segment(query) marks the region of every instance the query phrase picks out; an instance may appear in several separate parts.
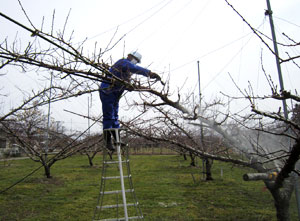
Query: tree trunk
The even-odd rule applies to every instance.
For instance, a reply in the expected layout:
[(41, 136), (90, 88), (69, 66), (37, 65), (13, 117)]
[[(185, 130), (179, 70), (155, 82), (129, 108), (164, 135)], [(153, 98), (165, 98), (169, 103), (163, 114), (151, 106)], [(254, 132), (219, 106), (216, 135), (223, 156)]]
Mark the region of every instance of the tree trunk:
[(93, 157), (90, 157), (88, 154), (89, 163), (90, 167), (93, 167)]
[(52, 178), (51, 174), (50, 173), (50, 166), (46, 163), (45, 165), (44, 163), (45, 176), (48, 178)]
[(45, 174), (46, 177), (48, 178), (52, 178), (50, 173), (50, 169), (53, 164), (55, 161), (56, 160), (52, 161), (47, 160), (47, 155), (43, 155), (40, 159), (40, 161), (42, 164), (44, 168)]
[(208, 157), (205, 161), (206, 165), (206, 179), (207, 181), (212, 180), (213, 180), (212, 173), (211, 174), (211, 169), (213, 164), (213, 160), (212, 159), (208, 159)]
[(189, 152), (191, 160), (190, 166), (196, 166), (195, 159), (195, 155), (191, 152)]
[(274, 203), (276, 210), (277, 220), (280, 221), (290, 221), (290, 217), (289, 210), (291, 196), (294, 189), (294, 181), (292, 176), (284, 181), (283, 186), (282, 188), (274, 188), (274, 182), (265, 182), (274, 199)]
[(187, 160), (186, 154), (184, 153), (182, 154), (185, 161)]
[(97, 152), (96, 151), (90, 155), (88, 151), (85, 151), (86, 156), (87, 155), (89, 162), (90, 167), (93, 167), (93, 160)]

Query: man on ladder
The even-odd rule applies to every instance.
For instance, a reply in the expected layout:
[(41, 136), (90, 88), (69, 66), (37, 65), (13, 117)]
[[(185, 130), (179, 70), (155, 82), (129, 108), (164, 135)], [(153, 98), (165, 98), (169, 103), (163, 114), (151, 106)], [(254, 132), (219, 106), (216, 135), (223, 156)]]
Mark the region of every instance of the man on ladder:
[[(120, 125), (118, 119), (119, 105), (119, 101), (124, 91), (130, 89), (118, 82), (113, 84), (110, 82), (102, 82), (100, 86), (100, 98), (102, 103), (103, 121), (103, 133), (106, 144), (106, 148), (111, 151), (115, 150), (114, 144), (113, 146), (112, 141), (111, 135), (116, 137), (114, 130), (110, 131), (106, 130), (112, 128), (120, 128)], [(138, 66), (137, 63), (140, 63), (142, 58), (141, 54), (136, 51), (132, 51), (134, 52), (129, 53), (127, 57), (119, 60), (108, 70), (114, 76), (129, 83), (130, 79), (132, 73), (136, 74), (141, 75), (155, 79), (161, 81), (161, 79), (159, 75), (145, 68)]]
[[(130, 218), (139, 219), (143, 219), (143, 216), (139, 207), (134, 191), (132, 183), (128, 157), (128, 149), (126, 152), (126, 161), (122, 160), (120, 148), (121, 148), (120, 134), (119, 130), (120, 126), (118, 119), (119, 101), (124, 91), (129, 89), (125, 87), (125, 85), (120, 82), (112, 83), (117, 81), (110, 81), (108, 82), (102, 82), (100, 88), (100, 98), (102, 103), (103, 119), (103, 131), (106, 147), (111, 152), (110, 157), (112, 159), (112, 153), (117, 149), (117, 156), (118, 160), (116, 161), (107, 161), (105, 151), (103, 155), (103, 162), (101, 183), (97, 206), (96, 207), (94, 215), (94, 220), (99, 220), (101, 209), (110, 208), (115, 208), (124, 207), (124, 219), (120, 219), (127, 221)], [(161, 81), (160, 76), (154, 73), (149, 70), (136, 65), (136, 64), (141, 62), (142, 55), (135, 51), (128, 54), (127, 58), (118, 60), (109, 70), (112, 79), (114, 75), (118, 79), (129, 82), (132, 73), (137, 74), (156, 79)], [(122, 193), (123, 204), (121, 206), (117, 200), (117, 204), (113, 205), (103, 205), (103, 197), (107, 194), (117, 194), (117, 199), (119, 193)], [(111, 191), (105, 191), (105, 181), (112, 179), (120, 179), (121, 183), (121, 190)], [(118, 162), (118, 169), (120, 173), (120, 176), (116, 176), (106, 177), (106, 169), (108, 168), (108, 164), (113, 164)], [(128, 217), (127, 205), (135, 206), (138, 216), (134, 217)], [(127, 204), (125, 192), (129, 191), (135, 200), (134, 203)], [(127, 171), (127, 176), (124, 176), (122, 163), (126, 163)], [(129, 182), (129, 189), (125, 189), (124, 178), (127, 178)], [(114, 145), (112, 141), (112, 135), (114, 138)], [(117, 218), (108, 220), (121, 220)]]

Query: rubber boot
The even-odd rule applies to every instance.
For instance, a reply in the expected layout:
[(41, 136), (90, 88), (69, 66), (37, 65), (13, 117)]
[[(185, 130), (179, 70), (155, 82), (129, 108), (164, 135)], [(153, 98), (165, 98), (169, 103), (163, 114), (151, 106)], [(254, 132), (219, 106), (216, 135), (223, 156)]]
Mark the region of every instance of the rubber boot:
[[(116, 138), (116, 131), (114, 130), (112, 130), (111, 133), (113, 136), (113, 141), (114, 145), (117, 145)], [(123, 147), (127, 145), (123, 142), (122, 141), (119, 133), (119, 143), (117, 143), (121, 145), (121, 147)]]
[(104, 139), (106, 143), (106, 148), (111, 151), (115, 151), (115, 148), (113, 144), (112, 145), (111, 132), (109, 131), (103, 131)]

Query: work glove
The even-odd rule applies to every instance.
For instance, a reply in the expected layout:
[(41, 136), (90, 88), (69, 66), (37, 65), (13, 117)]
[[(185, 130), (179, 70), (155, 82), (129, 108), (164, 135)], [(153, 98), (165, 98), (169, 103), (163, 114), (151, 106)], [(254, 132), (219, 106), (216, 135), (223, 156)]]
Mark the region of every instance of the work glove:
[(156, 79), (157, 81), (161, 81), (161, 77), (157, 74), (153, 72), (149, 72), (151, 73), (149, 75), (151, 79)]

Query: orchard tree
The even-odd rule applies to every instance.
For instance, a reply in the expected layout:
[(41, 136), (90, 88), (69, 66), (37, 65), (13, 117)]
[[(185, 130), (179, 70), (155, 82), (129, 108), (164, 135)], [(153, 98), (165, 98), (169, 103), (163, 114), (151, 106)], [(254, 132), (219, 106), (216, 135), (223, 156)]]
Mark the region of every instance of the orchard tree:
[(93, 160), (97, 154), (98, 153), (103, 150), (103, 134), (96, 134), (92, 135), (88, 135), (80, 142), (82, 143), (81, 146), (83, 150), (80, 152), (88, 157), (90, 167), (94, 166)]
[(70, 137), (73, 135), (66, 135), (65, 131), (60, 130), (59, 132), (57, 129), (57, 124), (53, 118), (48, 127), (47, 124), (47, 115), (44, 114), (43, 111), (38, 108), (38, 106), (34, 106), (33, 108), (26, 110), (19, 111), (13, 116), (1, 122), (5, 130), (10, 136), (14, 137), (16, 143), (31, 160), (41, 163), (44, 168), (46, 178), (51, 178), (51, 174), (50, 170), (52, 165), (59, 160), (64, 159), (79, 151), (83, 149), (80, 145), (80, 143)]
[[(273, 196), (277, 213), (278, 220), (289, 220), (289, 204), (294, 185), (294, 178), (291, 174), (295, 169), (295, 165), (299, 157), (299, 125), (292, 120), (285, 119), (280, 111), (275, 113), (260, 110), (256, 104), (256, 99), (291, 99), (298, 103), (300, 99), (296, 94), (292, 94), (285, 91), (278, 92), (272, 88), (272, 95), (258, 97), (251, 91), (243, 93), (243, 99), (250, 101), (252, 113), (244, 116), (235, 115), (230, 112), (220, 111), (216, 116), (213, 107), (219, 104), (207, 104), (205, 108), (194, 105), (178, 91), (176, 101), (168, 83), (156, 84), (151, 80), (140, 82), (136, 80), (128, 82), (111, 75), (109, 71), (109, 65), (102, 61), (103, 56), (108, 50), (101, 51), (97, 46), (92, 54), (85, 54), (84, 43), (78, 46), (72, 43), (72, 36), (66, 37), (64, 31), (53, 34), (53, 31), (45, 32), (34, 27), (30, 28), (1, 13), (0, 15), (28, 31), (34, 39), (34, 41), (22, 46), (15, 41), (11, 48), (7, 41), (0, 44), (0, 56), (1, 62), (0, 66), (3, 70), (6, 66), (15, 66), (25, 71), (34, 69), (38, 71), (44, 69), (51, 70), (55, 80), (56, 88), (64, 93), (57, 93), (40, 100), (39, 105), (47, 104), (50, 100), (56, 101), (97, 91), (99, 82), (106, 81), (122, 84), (132, 91), (139, 91), (142, 100), (139, 104), (146, 108), (142, 112), (150, 110), (156, 113), (153, 118), (149, 118), (147, 123), (137, 120), (141, 115), (123, 124), (134, 133), (161, 142), (168, 143), (202, 158), (236, 164), (255, 169), (258, 173), (277, 174), (274, 178), (264, 181), (268, 189)], [(199, 127), (203, 126), (209, 134), (222, 138), (219, 146), (211, 148), (204, 148), (203, 144), (195, 139), (191, 134), (191, 125)], [(32, 104), (38, 97), (37, 91), (33, 96), (25, 100), (19, 107), (4, 115), (0, 120), (1, 122), (13, 113), (21, 110), (33, 108)], [(270, 147), (264, 142), (268, 140), (279, 138), (286, 137), (292, 140), (292, 147), (286, 147), (283, 142), (276, 142), (277, 147)], [(61, 159), (75, 152), (68, 146), (66, 150), (60, 152), (54, 160)], [(249, 25), (250, 29), (264, 42), (267, 48), (276, 54), (266, 43), (263, 39), (263, 35)], [(269, 125), (281, 122), (286, 127), (275, 129)], [(285, 62), (294, 62), (299, 56), (281, 60)], [(290, 133), (286, 128), (293, 128), (297, 133)], [(178, 138), (183, 136), (187, 138), (183, 142)], [(158, 121), (157, 125), (150, 123)], [(64, 84), (67, 80), (69, 84)]]

